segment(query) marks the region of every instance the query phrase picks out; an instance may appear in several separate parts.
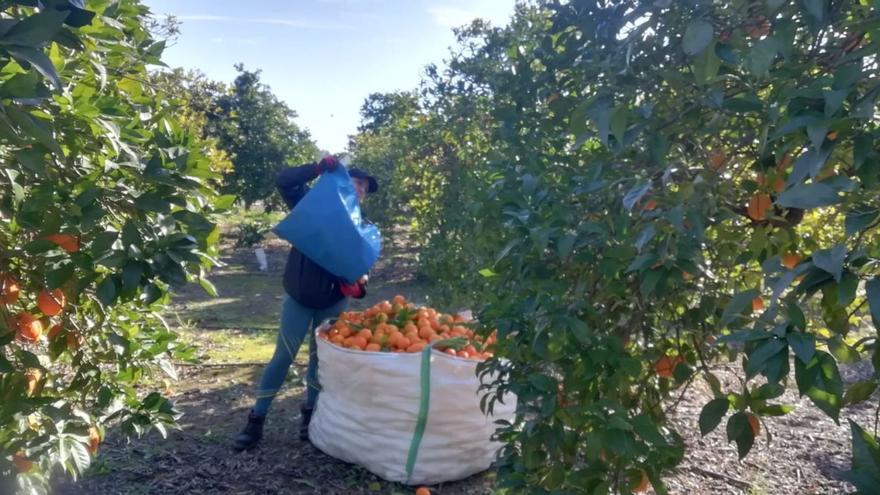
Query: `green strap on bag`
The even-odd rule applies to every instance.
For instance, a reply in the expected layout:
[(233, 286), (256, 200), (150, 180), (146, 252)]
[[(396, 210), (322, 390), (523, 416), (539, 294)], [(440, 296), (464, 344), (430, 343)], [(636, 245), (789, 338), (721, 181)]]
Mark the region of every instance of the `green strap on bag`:
[(407, 481), (410, 482), (418, 454), (420, 446), (423, 439), (426, 427), (430, 405), (431, 383), (431, 355), (434, 345), (440, 345), (452, 348), (460, 347), (466, 344), (466, 340), (459, 338), (436, 341), (428, 345), (422, 350), (420, 373), (420, 401), (418, 414), (415, 428), (408, 453), (406, 464)]

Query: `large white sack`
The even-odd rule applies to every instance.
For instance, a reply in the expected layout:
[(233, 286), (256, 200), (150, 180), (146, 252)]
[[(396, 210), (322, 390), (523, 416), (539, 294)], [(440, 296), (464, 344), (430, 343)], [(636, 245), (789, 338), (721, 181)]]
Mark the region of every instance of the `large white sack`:
[(490, 439), (498, 426), (493, 422), (500, 419), (513, 421), (516, 398), (507, 395), (504, 405), (496, 401), (493, 416), (487, 417), (480, 409), (479, 379), (476, 375), (477, 361), (454, 357), (438, 351), (431, 351), (431, 377), (430, 402), (425, 430), (411, 476), (407, 477), (406, 464), (418, 417), (421, 394), (420, 377), (422, 353), (394, 353), (353, 351), (339, 347), (315, 336), (317, 340), (319, 362), (318, 375), (322, 390), (308, 430), (312, 444), (327, 454), (344, 461), (362, 466), (385, 480), (416, 485), (430, 485), (467, 478), (489, 468), (502, 445)]

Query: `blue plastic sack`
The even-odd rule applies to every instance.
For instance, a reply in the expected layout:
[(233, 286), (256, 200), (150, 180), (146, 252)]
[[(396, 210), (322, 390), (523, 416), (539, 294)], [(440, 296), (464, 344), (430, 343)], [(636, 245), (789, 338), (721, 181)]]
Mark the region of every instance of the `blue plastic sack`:
[(346, 169), (340, 165), (334, 171), (323, 173), (314, 186), (273, 230), (279, 237), (288, 241), (304, 255), (329, 272), (342, 278), (350, 283), (367, 274), (379, 256), (381, 248), (381, 235), (377, 227), (364, 221), (356, 194)]

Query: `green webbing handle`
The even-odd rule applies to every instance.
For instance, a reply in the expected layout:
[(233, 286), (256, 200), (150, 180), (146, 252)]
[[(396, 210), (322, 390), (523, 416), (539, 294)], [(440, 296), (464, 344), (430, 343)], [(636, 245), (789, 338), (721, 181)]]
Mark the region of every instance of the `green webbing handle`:
[(461, 347), (466, 344), (466, 340), (461, 338), (454, 338), (445, 340), (437, 341), (426, 346), (422, 351), (420, 375), (420, 402), (418, 415), (416, 425), (411, 442), (407, 458), (406, 467), (407, 481), (410, 481), (418, 455), (419, 450), (424, 434), (427, 422), (430, 403), (431, 367), (430, 369), (431, 360), (430, 359), (432, 350), (435, 345), (439, 345), (452, 348)]

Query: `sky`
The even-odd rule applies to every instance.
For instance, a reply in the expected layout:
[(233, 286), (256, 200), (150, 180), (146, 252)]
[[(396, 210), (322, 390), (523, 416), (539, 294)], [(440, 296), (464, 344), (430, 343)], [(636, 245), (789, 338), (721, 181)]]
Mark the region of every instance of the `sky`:
[(261, 69), (261, 81), (298, 113), (297, 124), (309, 130), (319, 147), (332, 153), (342, 152), (360, 122), (359, 110), (369, 93), (413, 89), (417, 87), (426, 66), (431, 63), (442, 64), (455, 40), (451, 30), (478, 17), (503, 26), (514, 12), (514, 0), (143, 0), (155, 14), (174, 14), (181, 23), (181, 34), (175, 44), (166, 49), (164, 60), (169, 66), (200, 70), (212, 79), (231, 83), (236, 74), (234, 64), (243, 63), (248, 70)]

